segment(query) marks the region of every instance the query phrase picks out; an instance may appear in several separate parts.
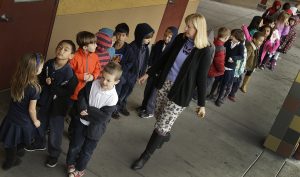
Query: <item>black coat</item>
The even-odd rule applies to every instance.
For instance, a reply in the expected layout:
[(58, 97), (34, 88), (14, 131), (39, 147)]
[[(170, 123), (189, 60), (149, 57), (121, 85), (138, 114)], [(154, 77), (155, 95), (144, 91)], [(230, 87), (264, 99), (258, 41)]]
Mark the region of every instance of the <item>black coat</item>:
[(90, 139), (95, 140), (99, 140), (102, 136), (103, 135), (110, 120), (112, 112), (116, 109), (115, 106), (104, 106), (99, 109), (95, 107), (89, 106), (89, 98), (91, 87), (93, 82), (88, 82), (84, 88), (82, 88), (78, 95), (78, 111), (79, 113), (84, 110), (87, 110), (88, 114), (88, 116), (80, 117), (90, 122), (89, 127), (88, 125), (85, 132), (85, 136), (86, 136)]
[[(55, 116), (65, 116), (68, 110), (70, 103), (70, 98), (74, 91), (78, 83), (78, 80), (71, 67), (67, 64), (62, 68), (58, 70), (54, 70), (54, 58), (46, 62), (42, 72), (39, 76), (39, 80), (42, 87), (42, 92), (39, 100), (38, 101), (38, 105), (50, 115)], [(46, 78), (49, 77), (52, 79), (52, 83), (49, 85), (46, 84)], [(56, 98), (54, 100), (54, 94)]]
[[(184, 107), (188, 106), (190, 101), (192, 97), (192, 94), (197, 86), (198, 98), (198, 106), (205, 106), (206, 88), (206, 81), (209, 68), (211, 60), (211, 53), (212, 51), (210, 46), (204, 48), (200, 49), (194, 48), (184, 62), (168, 95), (169, 99), (174, 102), (178, 105)], [(167, 77), (170, 70), (174, 63), (177, 56), (187, 39), (183, 34), (179, 34), (174, 41), (169, 51), (163, 54), (162, 59), (156, 62), (147, 72), (149, 76), (158, 75), (158, 79), (156, 85), (156, 89), (161, 89)]]

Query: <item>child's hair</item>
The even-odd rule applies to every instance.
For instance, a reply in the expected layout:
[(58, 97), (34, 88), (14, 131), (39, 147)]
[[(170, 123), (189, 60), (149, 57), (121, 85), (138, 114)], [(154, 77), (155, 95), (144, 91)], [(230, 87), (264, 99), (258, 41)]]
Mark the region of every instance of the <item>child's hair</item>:
[(245, 37), (243, 31), (240, 29), (233, 29), (231, 32), (231, 36), (234, 36), (239, 42), (243, 42), (245, 39)]
[(282, 9), (283, 10), (287, 11), (287, 10), (291, 8), (291, 4), (287, 2), (283, 4)]
[(105, 65), (102, 72), (106, 72), (107, 73), (115, 76), (115, 79), (116, 81), (119, 80), (122, 74), (122, 68), (120, 64), (116, 62), (112, 61), (111, 61), (106, 65)]
[(80, 48), (84, 48), (83, 47), (88, 45), (89, 44), (94, 43), (96, 42), (96, 38), (95, 34), (92, 33), (87, 31), (82, 31), (78, 33), (77, 32), (76, 41), (77, 43)]
[(254, 16), (251, 22), (248, 27), (248, 29), (249, 31), (254, 29), (258, 30), (259, 29), (259, 25), (263, 19), (261, 16)]
[(268, 25), (264, 25), (259, 29), (260, 33), (261, 31), (262, 33), (265, 28), (269, 28), (270, 29), (270, 33), (267, 37), (266, 39), (269, 39), (272, 34), (273, 30), (274, 29), (270, 26)]
[(188, 15), (185, 19), (185, 23), (187, 24), (190, 22), (191, 22), (196, 30), (197, 31), (195, 36), (194, 43), (196, 48), (201, 49), (205, 47), (210, 46), (210, 44), (208, 40), (207, 31), (207, 25), (205, 17), (202, 14), (196, 13)]
[(117, 33), (126, 33), (127, 37), (129, 33), (129, 26), (125, 23), (121, 23), (119, 24), (115, 27), (114, 35)]
[(230, 36), (231, 32), (230, 29), (229, 29), (225, 27), (222, 27), (218, 29), (218, 36), (217, 37), (219, 38), (223, 38), (229, 36)]
[(279, 23), (283, 23), (291, 16), (289, 14), (284, 11), (280, 13), (277, 19), (277, 20)]
[(265, 37), (263, 33), (258, 31), (259, 32), (255, 32), (253, 36), (253, 39), (259, 39), (261, 37)]
[(149, 33), (146, 35), (145, 35), (143, 39), (149, 39), (153, 37), (154, 33), (155, 32), (151, 32)]
[(272, 18), (267, 18), (263, 19), (265, 21), (263, 21), (265, 25), (268, 25), (272, 23), (275, 23), (275, 20)]
[(70, 45), (71, 47), (71, 53), (74, 54), (76, 50), (76, 47), (73, 41), (71, 40), (63, 40), (59, 42), (57, 46), (58, 48), (61, 44), (65, 43)]
[(38, 70), (41, 64), (42, 66), (44, 62), (44, 57), (39, 53), (29, 53), (22, 56), (17, 65), (16, 71), (15, 72), (11, 80), (11, 96), (13, 100), (14, 101), (21, 102), (21, 101), (24, 97), (24, 91), (26, 87), (30, 85), (34, 87), (39, 93), (41, 90), (41, 88), (38, 82), (37, 73)]

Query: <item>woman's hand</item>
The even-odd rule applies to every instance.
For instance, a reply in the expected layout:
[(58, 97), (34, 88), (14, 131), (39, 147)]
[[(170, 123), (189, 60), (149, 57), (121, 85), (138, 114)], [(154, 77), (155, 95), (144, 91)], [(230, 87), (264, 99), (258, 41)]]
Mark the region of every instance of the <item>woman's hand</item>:
[(143, 76), (138, 79), (138, 83), (141, 85), (146, 81), (149, 76), (148, 74), (144, 74)]
[(37, 128), (39, 128), (41, 124), (42, 123), (38, 120), (35, 120), (34, 122), (34, 126)]
[(200, 118), (204, 118), (205, 116), (205, 107), (198, 107), (197, 109), (196, 107), (196, 112), (198, 117)]

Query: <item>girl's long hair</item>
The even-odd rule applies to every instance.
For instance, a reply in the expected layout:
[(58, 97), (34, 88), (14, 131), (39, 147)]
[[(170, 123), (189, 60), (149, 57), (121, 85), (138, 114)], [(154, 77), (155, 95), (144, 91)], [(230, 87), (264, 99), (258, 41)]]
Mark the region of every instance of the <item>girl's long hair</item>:
[(37, 74), (39, 66), (44, 63), (44, 59), (41, 54), (37, 53), (29, 53), (22, 56), (17, 65), (16, 71), (15, 72), (11, 80), (11, 96), (14, 102), (20, 102), (24, 97), (24, 90), (30, 85), (34, 87), (39, 93), (41, 90), (41, 88), (38, 82)]
[(197, 31), (195, 36), (194, 43), (196, 48), (201, 49), (206, 47), (210, 45), (208, 40), (207, 33), (207, 24), (205, 18), (202, 14), (196, 13), (188, 15), (185, 19), (185, 23), (187, 24), (190, 22), (191, 22)]
[(248, 27), (248, 29), (249, 31), (254, 29), (259, 30), (259, 25), (263, 19), (261, 18), (263, 17), (258, 16), (254, 16)]

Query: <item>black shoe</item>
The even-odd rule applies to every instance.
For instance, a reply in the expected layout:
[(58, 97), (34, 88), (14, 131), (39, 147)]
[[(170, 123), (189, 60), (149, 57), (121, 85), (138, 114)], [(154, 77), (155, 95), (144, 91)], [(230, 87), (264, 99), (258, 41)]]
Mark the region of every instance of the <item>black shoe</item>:
[(220, 107), (222, 103), (220, 100), (216, 100), (215, 103), (216, 106)]
[(20, 160), (22, 159), (16, 158), (14, 162), (5, 161), (2, 166), (3, 171), (4, 170), (7, 170), (15, 166), (16, 166), (20, 165), (22, 161)]
[(23, 147), (22, 149), (18, 149), (17, 152), (17, 156), (19, 157), (23, 157), (25, 154), (25, 149)]
[(140, 157), (140, 158), (135, 161), (131, 166), (131, 169), (136, 170), (142, 169), (147, 161), (148, 161), (151, 155), (149, 153), (145, 153), (145, 151)]
[(25, 147), (24, 150), (30, 152), (37, 151), (41, 151), (46, 150), (46, 146), (38, 145), (36, 145), (32, 144), (32, 145)]
[(56, 166), (57, 165), (58, 159), (54, 157), (51, 157), (49, 156), (46, 163), (46, 166), (52, 168)]
[(115, 111), (113, 112), (111, 117), (114, 119), (120, 119), (120, 116), (118, 111)]
[(125, 116), (129, 116), (130, 114), (128, 110), (126, 109), (128, 108), (124, 108), (118, 111)]

